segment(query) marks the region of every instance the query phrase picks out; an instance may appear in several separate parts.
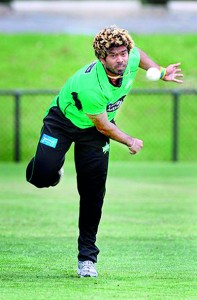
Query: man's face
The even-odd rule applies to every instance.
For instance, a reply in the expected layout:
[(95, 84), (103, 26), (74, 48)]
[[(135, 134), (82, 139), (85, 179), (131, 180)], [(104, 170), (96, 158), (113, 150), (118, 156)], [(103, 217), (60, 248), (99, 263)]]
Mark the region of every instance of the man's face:
[(109, 50), (108, 54), (105, 59), (102, 58), (100, 59), (105, 68), (106, 72), (113, 75), (122, 75), (124, 72), (127, 66), (128, 60), (129, 54), (128, 56), (128, 51), (126, 47), (127, 46), (120, 46), (118, 47), (113, 47)]

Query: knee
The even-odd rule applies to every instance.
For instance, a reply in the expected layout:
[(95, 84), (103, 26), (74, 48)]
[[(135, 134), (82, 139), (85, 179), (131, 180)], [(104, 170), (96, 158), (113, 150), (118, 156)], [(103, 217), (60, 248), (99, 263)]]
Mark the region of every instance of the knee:
[(34, 159), (32, 159), (28, 165), (26, 169), (26, 178), (27, 182), (28, 182), (38, 188), (46, 188), (50, 187), (53, 179), (51, 177), (48, 172), (42, 172), (44, 171), (37, 168), (35, 168), (34, 161)]
[(46, 183), (42, 182), (39, 181), (39, 182), (35, 180), (27, 180), (29, 183), (33, 185), (37, 188), (48, 188), (51, 186), (47, 184)]

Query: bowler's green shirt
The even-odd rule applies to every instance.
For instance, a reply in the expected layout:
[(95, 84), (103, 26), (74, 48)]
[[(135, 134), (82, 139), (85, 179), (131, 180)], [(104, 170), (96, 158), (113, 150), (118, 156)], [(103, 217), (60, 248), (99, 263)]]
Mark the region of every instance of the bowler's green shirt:
[(130, 53), (127, 67), (123, 75), (121, 85), (117, 87), (110, 83), (109, 79), (102, 64), (99, 60), (85, 66), (68, 79), (58, 95), (54, 100), (51, 106), (57, 105), (57, 98), (59, 97), (58, 103), (61, 110), (67, 119), (68, 118), (76, 126), (82, 129), (88, 128), (94, 126), (93, 122), (88, 117), (86, 114), (97, 115), (107, 111), (109, 121), (113, 120), (117, 111), (117, 110), (121, 105), (125, 97), (130, 91), (139, 66), (140, 58), (139, 52), (137, 48), (133, 48)]

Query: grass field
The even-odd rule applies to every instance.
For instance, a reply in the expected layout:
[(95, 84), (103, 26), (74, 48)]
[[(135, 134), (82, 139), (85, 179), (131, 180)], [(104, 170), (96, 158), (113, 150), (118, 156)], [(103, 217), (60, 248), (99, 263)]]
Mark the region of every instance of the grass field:
[[(0, 34), (0, 46), (1, 50), (0, 55), (1, 62), (0, 75), (1, 79), (0, 84), (0, 89), (19, 89), (30, 89), (34, 88), (43, 89), (60, 89), (68, 77), (84, 65), (96, 60), (92, 46), (93, 36), (78, 35), (58, 34), (51, 35), (43, 34), (27, 34)], [(195, 66), (196, 62), (197, 52), (196, 35), (162, 35), (158, 34), (150, 35), (138, 35), (131, 33), (137, 47), (143, 49), (153, 59), (163, 66), (177, 62), (181, 62), (184, 75), (184, 83), (181, 88), (194, 88), (196, 84), (197, 71)], [(150, 82), (146, 80), (144, 71), (140, 70), (134, 88), (173, 88), (178, 85), (171, 83), (165, 83), (161, 81), (155, 82)]]
[[(92, 47), (93, 36), (74, 35), (20, 34), (12, 35), (0, 34), (0, 46), (1, 50), (0, 57), (1, 62), (0, 75), (0, 89), (60, 89), (68, 77), (79, 68), (95, 59)], [(118, 126), (126, 132), (143, 140), (145, 145), (143, 156), (137, 156), (137, 160), (150, 161), (169, 161), (172, 157), (172, 113), (173, 107), (171, 95), (153, 95), (143, 95), (128, 96), (121, 108), (117, 121)], [(136, 35), (132, 33), (136, 45), (144, 50), (155, 60), (164, 66), (176, 62), (181, 62), (184, 75), (184, 84), (166, 83), (162, 81), (154, 82), (147, 81), (143, 69), (139, 71), (133, 88), (195, 88), (197, 73), (196, 62), (197, 52), (196, 35)], [(32, 156), (35, 150), (44, 114), (54, 95), (47, 96), (36, 95), (22, 97), (21, 104), (21, 138), (22, 160), (27, 160)], [(197, 110), (196, 101), (197, 95), (182, 95), (179, 107), (179, 151), (178, 156), (181, 161), (196, 161), (196, 118)], [(0, 156), (3, 161), (9, 161), (13, 159), (14, 127), (14, 102), (12, 97), (2, 96), (0, 100), (1, 119), (0, 126), (1, 135), (0, 142), (3, 145), (0, 150)], [(121, 146), (116, 143), (111, 158), (126, 160), (128, 157)]]
[(33, 299), (40, 300), (80, 299), (85, 300), (136, 299), (161, 300), (165, 299), (174, 300), (182, 300), (197, 299), (197, 218), (196, 192), (197, 172), (197, 164), (193, 163), (118, 163), (110, 162), (109, 174), (103, 216), (98, 235), (97, 244), (101, 250), (97, 266), (99, 277), (95, 279), (91, 278), (78, 278), (76, 274), (77, 240), (78, 197), (76, 187), (74, 168), (71, 162), (65, 165), (65, 175), (62, 181), (56, 188), (46, 189), (37, 189), (25, 182), (25, 164), (0, 163), (0, 214), (1, 220), (0, 247), (0, 266), (1, 270), (0, 299), (5, 300)]

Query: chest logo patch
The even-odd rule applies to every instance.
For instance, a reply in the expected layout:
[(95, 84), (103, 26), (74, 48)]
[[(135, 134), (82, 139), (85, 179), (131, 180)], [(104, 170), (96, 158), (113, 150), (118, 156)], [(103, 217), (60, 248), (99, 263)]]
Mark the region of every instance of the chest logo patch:
[(107, 106), (107, 107), (106, 111), (108, 112), (112, 112), (116, 110), (121, 106), (123, 102), (125, 97), (127, 96), (125, 95), (123, 96), (114, 103), (109, 103)]

